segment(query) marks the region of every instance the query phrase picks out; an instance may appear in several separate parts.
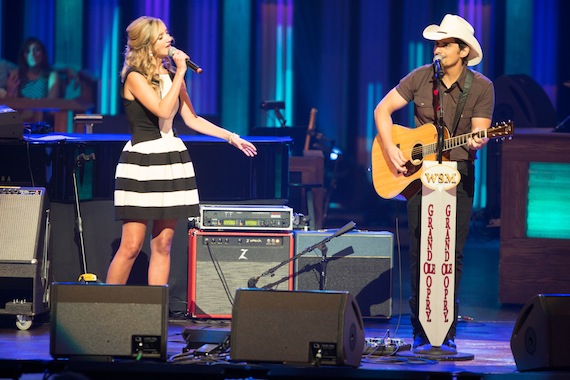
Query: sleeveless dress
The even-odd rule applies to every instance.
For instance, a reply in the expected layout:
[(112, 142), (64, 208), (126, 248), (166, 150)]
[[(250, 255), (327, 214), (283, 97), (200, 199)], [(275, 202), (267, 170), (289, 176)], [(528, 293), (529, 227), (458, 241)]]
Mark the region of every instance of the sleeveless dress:
[[(132, 137), (125, 145), (116, 168), (114, 200), (116, 220), (144, 220), (177, 219), (199, 216), (199, 198), (193, 165), (188, 151), (183, 141), (174, 134), (172, 126), (179, 104), (173, 110), (169, 118), (165, 119), (156, 117), (137, 100), (123, 99), (126, 115), (131, 129)], [(160, 75), (161, 94), (166, 94), (172, 85), (169, 74)]]
[(20, 92), (21, 96), (25, 98), (38, 99), (46, 98), (48, 95), (48, 76), (41, 76), (36, 79), (30, 80), (26, 77), (22, 78), (22, 82), (20, 85)]

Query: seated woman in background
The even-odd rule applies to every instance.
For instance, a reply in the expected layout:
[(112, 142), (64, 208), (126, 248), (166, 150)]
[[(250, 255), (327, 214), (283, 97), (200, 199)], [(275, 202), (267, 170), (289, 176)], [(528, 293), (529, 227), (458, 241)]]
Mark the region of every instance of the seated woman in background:
[[(51, 68), (45, 46), (39, 39), (32, 37), (26, 40), (23, 44), (18, 55), (18, 68), (12, 71), (8, 77), (6, 97), (38, 99), (52, 99), (60, 97), (60, 89), (59, 76), (57, 72)], [(21, 109), (20, 113), (24, 122), (32, 123), (45, 122), (49, 124), (53, 124), (53, 114), (31, 109)]]
[(60, 94), (60, 86), (57, 72), (51, 69), (48, 58), (47, 52), (43, 43), (37, 38), (31, 37), (25, 41), (20, 50), (18, 57), (18, 68), (10, 73), (7, 85), (7, 97), (18, 97), (38, 99), (47, 98), (58, 98)]

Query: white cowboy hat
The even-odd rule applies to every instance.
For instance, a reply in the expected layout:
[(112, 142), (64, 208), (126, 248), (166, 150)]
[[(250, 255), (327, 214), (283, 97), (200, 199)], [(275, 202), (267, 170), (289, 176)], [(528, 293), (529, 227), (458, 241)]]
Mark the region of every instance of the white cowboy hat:
[(474, 29), (471, 24), (461, 17), (456, 15), (446, 14), (443, 19), (440, 25), (430, 25), (425, 28), (423, 32), (423, 37), (429, 40), (438, 41), (447, 38), (457, 38), (463, 41), (470, 47), (470, 52), (467, 58), (468, 60), (468, 66), (475, 66), (482, 60), (483, 54), (482, 49), (474, 34)]

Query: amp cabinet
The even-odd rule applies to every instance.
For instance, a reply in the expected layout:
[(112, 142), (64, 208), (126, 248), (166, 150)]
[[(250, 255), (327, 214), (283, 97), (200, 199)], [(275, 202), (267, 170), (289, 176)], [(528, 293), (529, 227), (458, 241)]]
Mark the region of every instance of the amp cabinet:
[(48, 254), (50, 229), (49, 212), (49, 204), (45, 188), (37, 187), (0, 187), (0, 314), (9, 314), (17, 316), (16, 326), (24, 331), (31, 327), (33, 316), (49, 311), (49, 290), (50, 264)]
[[(332, 239), (326, 243), (326, 254), (327, 260), (324, 290), (339, 291), (347, 291), (354, 296), (360, 308), (363, 317), (382, 318), (392, 318), (392, 278), (393, 234), (385, 231), (363, 231), (353, 230)], [(295, 260), (294, 277), (294, 290), (320, 290), (322, 253), (318, 248), (304, 254)], [(335, 232), (324, 231), (295, 231), (295, 254), (298, 255), (307, 249), (320, 242)]]
[[(202, 318), (231, 318), (234, 297), (237, 289), (248, 287), (249, 280), (290, 259), (293, 253), (293, 233), (209, 232), (191, 228), (189, 232), (188, 289), (188, 314), (193, 317)], [(260, 288), (265, 287), (278, 290), (292, 290), (292, 272), (293, 264), (289, 262), (277, 269), (273, 275), (261, 277), (255, 285)]]

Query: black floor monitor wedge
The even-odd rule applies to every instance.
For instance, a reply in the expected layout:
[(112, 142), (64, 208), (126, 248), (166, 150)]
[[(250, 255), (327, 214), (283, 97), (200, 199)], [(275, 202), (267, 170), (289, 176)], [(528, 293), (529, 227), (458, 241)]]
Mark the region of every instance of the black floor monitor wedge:
[(364, 348), (364, 330), (362, 317), (356, 300), (348, 292), (326, 291), (279, 291), (255, 289), (238, 289), (236, 293), (232, 318), (230, 357), (232, 361), (250, 362), (301, 363), (315, 365), (359, 366)]
[(142, 286), (72, 283), (53, 283), (52, 288), (52, 308), (50, 338), (50, 355), (55, 358), (83, 358), (107, 360), (116, 358), (157, 359), (166, 360), (167, 351), (168, 305), (168, 286)]

